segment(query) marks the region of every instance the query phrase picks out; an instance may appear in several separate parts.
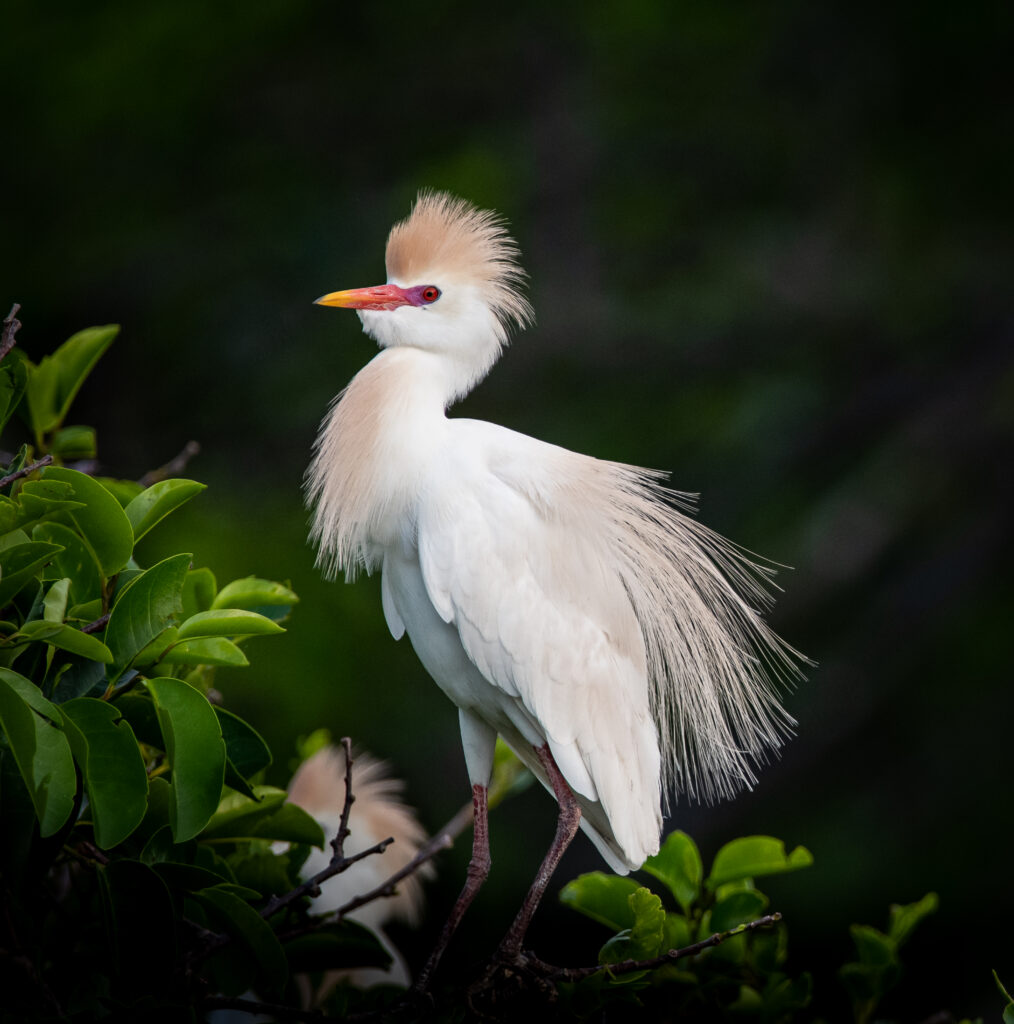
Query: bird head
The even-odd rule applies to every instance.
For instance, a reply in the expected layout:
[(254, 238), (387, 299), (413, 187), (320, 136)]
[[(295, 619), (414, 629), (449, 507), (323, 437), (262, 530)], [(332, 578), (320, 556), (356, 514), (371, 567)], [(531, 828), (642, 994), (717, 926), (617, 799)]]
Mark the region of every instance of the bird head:
[(526, 275), (518, 263), (519, 251), (500, 217), (444, 192), (422, 191), (408, 217), (394, 226), (388, 238), (386, 253), (387, 282), (383, 285), (332, 292), (316, 300), (316, 304), (357, 310), (365, 330), (382, 348), (408, 346), (445, 356), (459, 368), (454, 377), (461, 379), (460, 394), (465, 392), (486, 374), (507, 342), (512, 329), (533, 322), (532, 308), (519, 289)]

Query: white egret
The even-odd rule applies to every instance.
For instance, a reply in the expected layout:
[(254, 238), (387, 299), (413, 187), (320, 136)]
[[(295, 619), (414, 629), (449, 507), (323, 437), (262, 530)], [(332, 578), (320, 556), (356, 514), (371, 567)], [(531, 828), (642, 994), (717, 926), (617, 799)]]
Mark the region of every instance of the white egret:
[(461, 737), (476, 810), (473, 849), (467, 881), (422, 980), (426, 978), (490, 868), (485, 799), (498, 733), (560, 803), (557, 834), (499, 956), (516, 959), (529, 921), (561, 855), (580, 825), (612, 869), (623, 874), (659, 850), (663, 795), (673, 791), (705, 798), (725, 796), (754, 781), (754, 767), (787, 736), (793, 722), (779, 704), (775, 682), (796, 675), (796, 655), (761, 619), (770, 571), (686, 515), (693, 497), (661, 486), (665, 474), (577, 454), (487, 422), (447, 417), (446, 410), (486, 376), (512, 331), (532, 322), (516, 246), (499, 217), (443, 192), (422, 192), (408, 218), (393, 227), (386, 248), (387, 284), (326, 294), (316, 303), (354, 309), (381, 350), (338, 396), (323, 423), (306, 481), (319, 563), (328, 574), (382, 570), (382, 609), (395, 640), (407, 633), (422, 664), (459, 710)]

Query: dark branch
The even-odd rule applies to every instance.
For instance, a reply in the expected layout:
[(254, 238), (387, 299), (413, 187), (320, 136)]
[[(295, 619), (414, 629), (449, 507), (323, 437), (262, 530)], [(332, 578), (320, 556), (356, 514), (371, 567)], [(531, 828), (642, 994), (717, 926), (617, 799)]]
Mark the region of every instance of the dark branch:
[(164, 465), (154, 470), (147, 472), (138, 482), (145, 488), (163, 480), (177, 476), (183, 472), (190, 460), (200, 452), (200, 445), (195, 441), (189, 441), (178, 455)]
[(3, 320), (2, 335), (0, 335), (0, 360), (2, 360), (15, 345), (15, 334), (22, 325), (16, 316), (20, 309), (20, 304), (15, 302), (12, 307), (10, 312), (7, 317)]
[(105, 628), (110, 617), (110, 613), (106, 613), (97, 619), (81, 627), (81, 632), (89, 634), (100, 631)]
[(672, 949), (658, 956), (642, 960), (628, 960), (617, 963), (578, 968), (567, 968), (554, 966), (537, 959), (529, 954), (525, 954), (525, 965), (540, 974), (562, 981), (577, 981), (602, 972), (607, 972), (614, 975), (651, 969), (699, 954), (707, 949), (718, 945), (737, 935), (776, 924), (782, 919), (781, 913), (775, 912), (726, 931), (713, 934), (707, 938), (691, 945), (678, 949)]
[(52, 463), (53, 459), (52, 455), (46, 454), (38, 460), (0, 479), (0, 490), (19, 479), (29, 475), (39, 469)]

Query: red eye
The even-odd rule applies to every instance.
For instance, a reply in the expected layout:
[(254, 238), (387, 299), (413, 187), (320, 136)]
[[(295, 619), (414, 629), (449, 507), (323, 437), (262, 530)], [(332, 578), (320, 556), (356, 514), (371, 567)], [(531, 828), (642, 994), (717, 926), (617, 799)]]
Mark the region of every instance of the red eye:
[(421, 293), (421, 297), (425, 303), (431, 303), (437, 300), (441, 294), (440, 289), (434, 286), (426, 286)]

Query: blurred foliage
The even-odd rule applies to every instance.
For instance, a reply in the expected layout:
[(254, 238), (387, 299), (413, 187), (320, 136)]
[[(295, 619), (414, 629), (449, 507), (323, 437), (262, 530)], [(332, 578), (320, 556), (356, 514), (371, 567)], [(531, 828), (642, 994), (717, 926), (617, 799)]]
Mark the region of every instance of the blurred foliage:
[[(943, 933), (981, 937), (952, 949), (946, 974), (914, 951), (913, 1017), (947, 1002), (991, 1014), (997, 995), (981, 972), (981, 943), (1004, 976), (1014, 944), (1005, 926), (1014, 898), (1003, 886), (1011, 840), (1007, 778), (1000, 769), (1012, 708), (1007, 634), (1014, 610), (1009, 581), (1014, 483), (1009, 467), (1014, 415), (1011, 88), (1014, 7), (993, 1), (868, 4), (610, 2), (353, 6), (298, 0), (218, 4), (101, 2), (10, 5), (4, 13), (7, 123), (0, 281), (30, 312), (33, 350), (87, 322), (126, 321), (130, 340), (77, 402), (116, 472), (137, 477), (197, 437), (204, 452), (191, 471), (211, 488), (140, 542), (145, 565), (186, 549), (222, 575), (292, 580), (302, 612), (242, 675), (219, 668), (217, 683), (276, 751), (322, 724), (398, 761), (426, 822), (444, 822), (468, 793), (453, 711), (384, 627), (375, 580), (350, 588), (322, 584), (307, 546), (299, 483), (326, 404), (372, 353), (353, 320), (309, 305), (323, 291), (381, 281), (383, 238), (420, 186), (445, 187), (508, 215), (523, 250), (539, 321), (460, 410), (599, 456), (673, 469), (677, 487), (702, 492), (702, 520), (746, 546), (790, 565), (774, 625), (821, 666), (791, 700), (799, 735), (752, 793), (727, 806), (675, 808), (675, 820), (712, 852), (735, 834), (805, 835), (818, 866), (794, 879), (778, 906), (799, 925), (793, 940), (840, 964), (847, 922), (874, 919), (891, 899), (939, 890)], [(537, 790), (503, 806), (493, 822), (495, 873), (449, 969), (498, 939), (541, 855), (530, 836), (552, 833), (552, 804)], [(433, 902), (453, 900), (468, 854), (455, 849)], [(564, 911), (546, 907), (536, 935), (571, 930)], [(579, 840), (562, 869), (573, 876), (597, 864)], [(398, 936), (417, 963), (434, 936)], [(299, 697), (278, 702), (279, 680)]]

